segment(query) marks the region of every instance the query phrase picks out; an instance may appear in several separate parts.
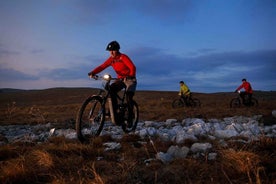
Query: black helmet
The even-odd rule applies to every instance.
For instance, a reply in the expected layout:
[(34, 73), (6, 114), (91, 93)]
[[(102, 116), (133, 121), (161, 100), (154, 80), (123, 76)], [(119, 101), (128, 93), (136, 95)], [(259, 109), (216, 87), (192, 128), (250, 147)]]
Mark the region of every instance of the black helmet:
[(119, 51), (120, 47), (119, 43), (117, 41), (113, 41), (109, 43), (106, 48), (107, 51), (115, 51), (113, 50), (118, 51)]
[(243, 77), (242, 81), (246, 81), (245, 77), (244, 79)]
[(184, 84), (184, 81), (183, 81), (178, 82)]

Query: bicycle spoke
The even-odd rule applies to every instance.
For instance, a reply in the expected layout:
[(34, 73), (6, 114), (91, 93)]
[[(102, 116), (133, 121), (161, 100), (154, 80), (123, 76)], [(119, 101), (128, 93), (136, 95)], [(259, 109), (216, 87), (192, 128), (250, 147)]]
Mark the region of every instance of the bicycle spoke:
[(100, 97), (89, 97), (84, 103), (79, 111), (76, 123), (76, 127), (78, 138), (82, 141), (83, 141), (89, 137), (94, 136), (98, 136), (100, 133), (103, 127), (104, 119), (104, 110), (103, 110)]

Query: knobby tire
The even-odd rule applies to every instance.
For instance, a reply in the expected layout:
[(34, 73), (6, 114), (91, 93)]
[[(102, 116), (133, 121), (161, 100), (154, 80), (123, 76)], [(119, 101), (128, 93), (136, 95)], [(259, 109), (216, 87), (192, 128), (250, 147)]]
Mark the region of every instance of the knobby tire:
[(174, 100), (173, 100), (172, 104), (172, 108), (179, 108), (184, 107), (184, 101), (183, 103), (182, 99), (176, 99)]
[(78, 139), (82, 142), (90, 141), (88, 140), (93, 137), (99, 136), (103, 128), (105, 119), (105, 109), (102, 103), (103, 99), (99, 96), (91, 96), (85, 100), (78, 112), (76, 120), (76, 130)]
[(241, 100), (238, 98), (233, 98), (230, 103), (230, 107), (232, 108), (236, 108), (241, 106)]
[(122, 127), (122, 128), (125, 133), (129, 133), (130, 132), (135, 131), (136, 128), (138, 123), (139, 117), (139, 110), (138, 105), (134, 100), (133, 103), (133, 117), (131, 122), (129, 126), (128, 120), (129, 118), (129, 110), (127, 107), (126, 109), (123, 120)]
[(192, 104), (191, 102), (192, 106), (193, 107), (200, 107), (201, 105), (201, 104), (200, 100), (196, 98), (192, 98), (191, 100)]

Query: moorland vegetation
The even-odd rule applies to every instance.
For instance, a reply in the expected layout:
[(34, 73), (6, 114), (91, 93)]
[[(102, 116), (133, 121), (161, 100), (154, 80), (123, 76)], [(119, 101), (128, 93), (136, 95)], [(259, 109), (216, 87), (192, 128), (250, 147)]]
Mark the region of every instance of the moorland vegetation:
[[(225, 140), (229, 147), (223, 147), (217, 140), (209, 140), (205, 137), (199, 138), (200, 142), (208, 141), (212, 143), (213, 149), (218, 155), (215, 160), (209, 160), (205, 157), (195, 158), (190, 154), (185, 158), (175, 160), (169, 164), (165, 164), (157, 160), (147, 163), (143, 161), (155, 157), (157, 151), (166, 151), (175, 142), (165, 142), (158, 139), (145, 139), (133, 134), (125, 134), (121, 140), (115, 140), (109, 136), (102, 136), (95, 138), (88, 144), (82, 144), (77, 140), (69, 140), (64, 137), (53, 137), (43, 143), (25, 142), (16, 142), (0, 146), (0, 183), (7, 183), (276, 183), (276, 158), (275, 137), (263, 137), (245, 144), (240, 141)], [(74, 127), (76, 114), (83, 100), (89, 95), (97, 93), (97, 89), (85, 88), (56, 88), (41, 90), (12, 90), (3, 89), (0, 93), (0, 125), (54, 123), (62, 127)], [(200, 118), (205, 120), (213, 118), (221, 119), (233, 116), (246, 116), (263, 115), (260, 124), (265, 125), (274, 125), (276, 121), (271, 112), (276, 109), (276, 91), (257, 91), (254, 95), (259, 101), (259, 106), (253, 108), (243, 107), (234, 109), (229, 107), (230, 100), (238, 94), (232, 93), (193, 93), (193, 95), (201, 100), (202, 104), (201, 108), (191, 108), (171, 109), (171, 101), (178, 96), (176, 91), (137, 91), (135, 98), (139, 105), (140, 111), (140, 121), (152, 120), (159, 122), (172, 118), (181, 121), (186, 118)], [(103, 143), (117, 141), (122, 145), (120, 150), (105, 152)], [(190, 140), (178, 146), (189, 146), (194, 142)], [(6, 135), (0, 135), (1, 140)]]

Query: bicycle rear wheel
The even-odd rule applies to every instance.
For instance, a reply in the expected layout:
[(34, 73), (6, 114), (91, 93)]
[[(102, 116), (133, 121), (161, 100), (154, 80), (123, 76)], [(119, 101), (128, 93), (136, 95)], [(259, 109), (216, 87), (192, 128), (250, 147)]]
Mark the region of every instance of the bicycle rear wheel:
[(256, 98), (252, 97), (251, 100), (251, 106), (258, 107), (259, 103), (258, 105), (258, 100)]
[(79, 110), (76, 120), (76, 130), (78, 139), (82, 142), (86, 142), (87, 141), (91, 138), (97, 136), (99, 136), (103, 128), (105, 119), (105, 109), (103, 105), (102, 104), (102, 98), (98, 96), (93, 96), (86, 99)]
[[(138, 123), (139, 117), (139, 110), (138, 105), (134, 100), (133, 102), (133, 108), (132, 117), (133, 118), (129, 117), (129, 108), (126, 108), (125, 111), (124, 118), (124, 122), (122, 124), (122, 128), (125, 133), (129, 133), (130, 132), (135, 131), (136, 128)], [(129, 123), (128, 120), (131, 119), (131, 120)]]
[(199, 99), (195, 98), (191, 99), (192, 104), (191, 102), (192, 107), (200, 107), (201, 105), (201, 103)]
[(177, 99), (173, 100), (172, 104), (172, 108), (179, 108), (184, 107), (184, 102), (180, 99)]
[(236, 108), (241, 106), (241, 102), (239, 98), (233, 98), (230, 103), (230, 108)]

